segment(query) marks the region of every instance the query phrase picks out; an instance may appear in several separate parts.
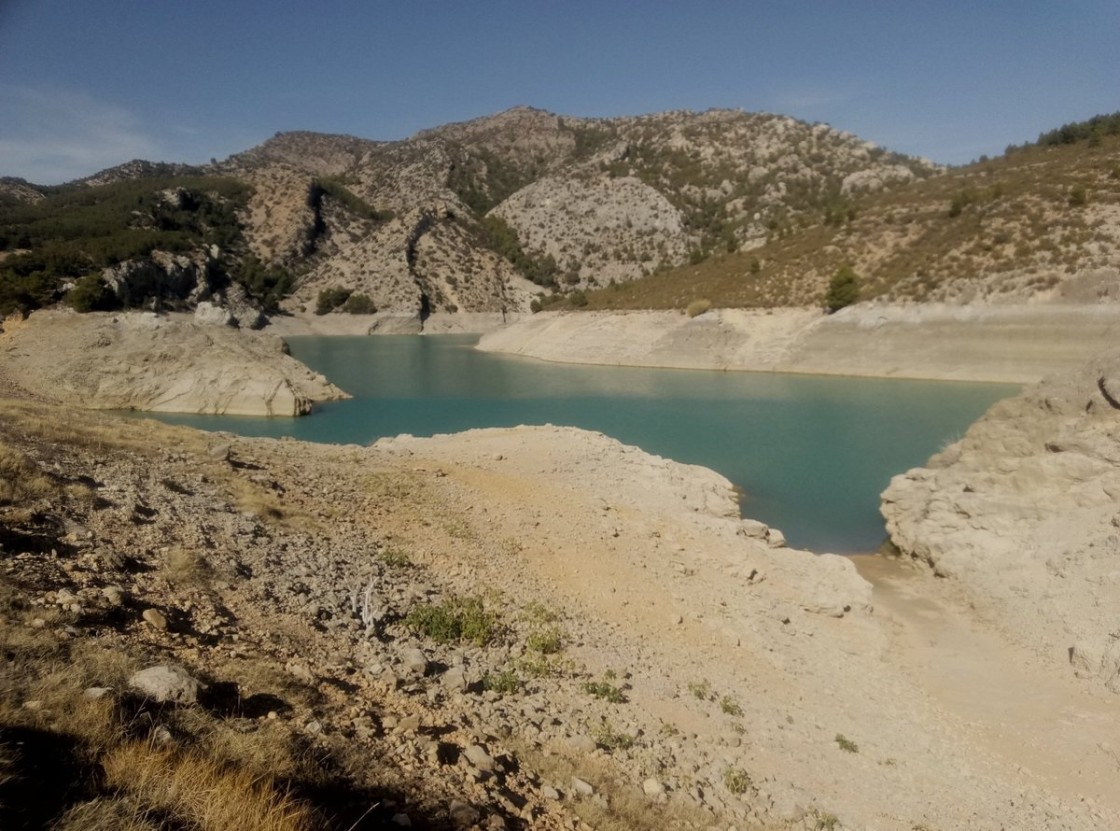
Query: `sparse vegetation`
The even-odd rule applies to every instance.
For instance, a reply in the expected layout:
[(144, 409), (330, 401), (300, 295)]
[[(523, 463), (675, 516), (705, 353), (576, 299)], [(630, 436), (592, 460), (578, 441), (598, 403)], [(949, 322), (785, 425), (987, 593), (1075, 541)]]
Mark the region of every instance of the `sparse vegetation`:
[(478, 597), (453, 597), (437, 604), (425, 604), (413, 607), (405, 618), (405, 624), (411, 629), (439, 643), (469, 642), (483, 647), (496, 637), (498, 626), (498, 615), (486, 610), (482, 599)]
[(850, 740), (842, 734), (838, 733), (835, 737), (835, 741), (841, 750), (848, 753), (859, 753), (859, 746), (854, 742)]
[(586, 693), (611, 703), (625, 703), (627, 700), (622, 689), (613, 683), (613, 675), (608, 673), (600, 681), (588, 681), (583, 683), (582, 688)]
[(741, 706), (735, 699), (725, 694), (720, 700), (720, 708), (723, 713), (733, 716), (738, 717), (743, 715), (743, 711)]
[(747, 793), (754, 784), (748, 772), (740, 768), (732, 767), (725, 770), (723, 777), (723, 782), (726, 789), (731, 793), (738, 796)]
[(605, 719), (592, 731), (592, 737), (599, 746), (606, 750), (611, 751), (619, 749), (628, 749), (634, 746), (636, 739), (634, 735), (616, 730), (612, 723)]

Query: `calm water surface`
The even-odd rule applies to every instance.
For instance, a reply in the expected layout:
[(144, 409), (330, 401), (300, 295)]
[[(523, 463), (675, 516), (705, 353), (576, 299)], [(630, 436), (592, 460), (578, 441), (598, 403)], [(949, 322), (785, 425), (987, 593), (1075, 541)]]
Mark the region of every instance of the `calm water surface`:
[(949, 441), (955, 439), (996, 400), (1016, 393), (1017, 386), (563, 365), (474, 351), (475, 336), (290, 337), (292, 354), (356, 397), (352, 400), (319, 405), (311, 416), (301, 419), (160, 415), (161, 420), (255, 436), (290, 436), (316, 442), (365, 444), (383, 436), (405, 433), (421, 436), (481, 427), (552, 423), (597, 430), (653, 453), (716, 469), (743, 489), (742, 513), (783, 529), (792, 546), (844, 553), (875, 549), (886, 537), (878, 511), (879, 495), (893, 475), (920, 464)]

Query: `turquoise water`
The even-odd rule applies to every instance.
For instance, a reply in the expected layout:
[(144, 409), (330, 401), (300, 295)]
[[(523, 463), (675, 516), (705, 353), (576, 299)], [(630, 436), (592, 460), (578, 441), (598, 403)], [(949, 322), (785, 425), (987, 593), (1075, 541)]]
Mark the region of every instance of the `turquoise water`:
[(479, 427), (553, 423), (597, 430), (658, 455), (713, 468), (743, 489), (742, 513), (782, 529), (793, 546), (844, 553), (875, 549), (886, 537), (878, 512), (879, 496), (892, 475), (918, 465), (961, 433), (995, 401), (1017, 392), (1017, 386), (563, 365), (475, 351), (473, 336), (289, 338), (292, 354), (355, 396), (353, 400), (319, 405), (313, 414), (301, 419), (160, 415), (165, 421), (256, 436), (290, 436), (316, 442), (367, 444), (382, 436), (406, 433), (421, 436)]

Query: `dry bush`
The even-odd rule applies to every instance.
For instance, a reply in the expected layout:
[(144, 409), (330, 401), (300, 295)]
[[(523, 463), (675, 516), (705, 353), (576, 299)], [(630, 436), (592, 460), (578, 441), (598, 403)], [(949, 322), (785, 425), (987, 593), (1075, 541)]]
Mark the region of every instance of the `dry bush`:
[(694, 318), (708, 311), (711, 307), (711, 301), (704, 299), (697, 299), (688, 304), (686, 312), (689, 318)]
[(53, 478), (46, 474), (35, 463), (19, 450), (0, 441), (0, 504), (21, 505), (58, 494), (62, 489)]

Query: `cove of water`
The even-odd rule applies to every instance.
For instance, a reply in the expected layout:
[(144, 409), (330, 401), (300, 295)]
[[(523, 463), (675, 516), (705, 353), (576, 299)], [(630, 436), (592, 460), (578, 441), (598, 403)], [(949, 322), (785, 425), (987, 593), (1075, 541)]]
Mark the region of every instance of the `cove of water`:
[(893, 475), (924, 463), (930, 455), (957, 437), (996, 400), (1016, 393), (1018, 386), (1006, 385), (564, 365), (475, 351), (475, 336), (380, 336), (372, 337), (290, 337), (291, 353), (355, 397), (351, 400), (318, 405), (309, 417), (293, 419), (158, 414), (163, 421), (256, 436), (288, 436), (315, 442), (367, 444), (380, 437), (407, 433), (424, 436), (473, 428), (553, 423), (596, 430), (652, 453), (714, 469), (742, 488), (742, 514), (781, 529), (793, 547), (842, 553), (874, 550), (886, 539), (878, 497)]

